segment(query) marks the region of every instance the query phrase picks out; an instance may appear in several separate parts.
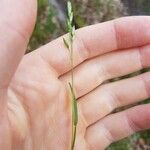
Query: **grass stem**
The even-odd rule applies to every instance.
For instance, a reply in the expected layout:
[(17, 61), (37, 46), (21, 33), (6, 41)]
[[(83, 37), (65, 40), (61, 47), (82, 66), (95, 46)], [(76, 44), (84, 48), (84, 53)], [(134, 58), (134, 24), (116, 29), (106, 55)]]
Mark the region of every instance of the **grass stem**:
[(68, 1), (67, 6), (68, 14), (67, 23), (67, 27), (69, 34), (69, 40), (63, 39), (64, 43), (64, 44), (69, 51), (70, 55), (70, 59), (71, 75), (71, 84), (69, 81), (69, 86), (71, 95), (72, 105), (72, 133), (71, 146), (71, 150), (74, 150), (76, 138), (77, 129), (78, 119), (78, 114), (77, 101), (74, 90), (74, 64), (73, 55), (74, 57), (73, 50), (73, 45), (75, 33), (75, 26), (73, 24), (73, 14), (72, 5), (70, 1)]

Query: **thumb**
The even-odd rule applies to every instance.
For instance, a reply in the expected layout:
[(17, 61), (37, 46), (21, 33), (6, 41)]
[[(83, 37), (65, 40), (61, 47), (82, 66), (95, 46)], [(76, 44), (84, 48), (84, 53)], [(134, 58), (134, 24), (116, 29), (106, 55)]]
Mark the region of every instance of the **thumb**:
[(15, 72), (20, 61), (25, 52), (28, 42), (34, 26), (36, 17), (36, 0), (1, 0), (0, 11), (1, 9), (0, 18), (0, 43), (1, 41), (0, 48), (0, 89), (7, 88), (12, 77)]

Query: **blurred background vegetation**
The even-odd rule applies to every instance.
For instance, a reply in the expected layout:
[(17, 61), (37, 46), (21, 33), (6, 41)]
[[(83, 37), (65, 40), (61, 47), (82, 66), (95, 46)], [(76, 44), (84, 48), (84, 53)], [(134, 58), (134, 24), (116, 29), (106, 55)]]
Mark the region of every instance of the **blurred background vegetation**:
[[(139, 15), (150, 15), (150, 0), (72, 0), (74, 11), (75, 18), (74, 21), (77, 29), (78, 28), (100, 22), (102, 22), (116, 18), (124, 16)], [(38, 14), (36, 26), (29, 44), (27, 52), (29, 52), (47, 43), (61, 35), (62, 35), (67, 32), (65, 31), (66, 9), (66, 0), (38, 0)], [(150, 130), (139, 133), (137, 133), (128, 138), (122, 140), (116, 143), (115, 143), (108, 147), (108, 150), (150, 150)], [(145, 100), (144, 103), (149, 103), (150, 101), (150, 100)], [(123, 77), (124, 78), (131, 76), (136, 74), (134, 74)], [(145, 69), (141, 72), (150, 71)]]

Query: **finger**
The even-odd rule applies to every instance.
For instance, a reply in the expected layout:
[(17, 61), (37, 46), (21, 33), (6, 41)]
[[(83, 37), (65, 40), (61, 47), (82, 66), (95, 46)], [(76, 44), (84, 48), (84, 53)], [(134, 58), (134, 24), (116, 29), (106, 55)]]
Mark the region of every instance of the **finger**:
[[(123, 49), (128, 48), (142, 46), (148, 44), (150, 44), (150, 30), (149, 32), (150, 24), (150, 17), (146, 17), (141, 16), (143, 17), (127, 17), (95, 25), (90, 26), (88, 27), (82, 28), (76, 31), (76, 37), (74, 43), (74, 57), (73, 55), (74, 62), (74, 66), (76, 66), (85, 60), (95, 56), (119, 49)], [(70, 68), (69, 53), (65, 47), (63, 42), (63, 38), (62, 37), (40, 48), (37, 52), (41, 55), (43, 59), (49, 63), (56, 71), (59, 75), (61, 75), (70, 70)]]
[(0, 9), (1, 10), (0, 17), (0, 42), (1, 40), (0, 48), (1, 52), (0, 53), (0, 58), (1, 62), (0, 65), (0, 88), (7, 88), (8, 85), (16, 69), (18, 64), (22, 57), (26, 49), (29, 39), (31, 33), (34, 26), (36, 11), (36, 0), (20, 0), (22, 1), (14, 0), (1, 0)]
[(90, 149), (95, 150), (99, 150), (99, 149), (103, 150), (104, 149), (112, 143), (119, 140), (124, 138), (138, 131), (150, 128), (150, 104), (145, 105), (137, 106), (128, 110), (118, 113), (110, 115), (103, 119), (99, 121), (95, 124), (91, 126), (87, 129), (86, 135), (86, 139), (90, 146)]
[[(148, 59), (150, 56), (150, 45), (142, 47), (122, 51), (118, 51), (106, 54), (92, 59), (88, 61), (86, 61), (79, 66), (74, 69), (74, 86), (76, 93), (76, 97), (80, 97), (86, 94), (94, 89), (106, 80), (125, 75), (139, 70), (146, 67), (150, 67), (150, 59)], [(70, 76), (70, 72), (61, 77), (60, 79), (66, 84), (71, 81)]]
[(86, 124), (89, 125), (90, 125), (102, 118), (110, 113), (115, 109), (119, 107), (120, 107), (135, 103), (148, 98), (150, 97), (150, 72), (143, 74), (136, 77), (131, 78), (119, 81), (113, 83), (109, 83), (101, 86), (94, 90), (94, 91), (79, 99), (79, 107), (81, 110), (85, 121), (86, 119)]

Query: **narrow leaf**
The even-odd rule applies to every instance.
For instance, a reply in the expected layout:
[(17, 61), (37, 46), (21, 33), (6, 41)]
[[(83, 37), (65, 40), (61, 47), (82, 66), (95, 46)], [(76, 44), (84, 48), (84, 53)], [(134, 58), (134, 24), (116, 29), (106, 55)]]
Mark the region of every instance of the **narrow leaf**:
[(70, 88), (72, 97), (72, 103), (73, 109), (72, 107), (73, 111), (73, 115), (72, 113), (73, 117), (73, 122), (74, 126), (76, 126), (78, 122), (78, 114), (77, 103), (77, 99), (76, 99), (74, 91), (72, 86), (70, 82), (69, 84)]
[(69, 45), (66, 39), (64, 37), (63, 39), (64, 45), (65, 45), (68, 50), (69, 50)]

